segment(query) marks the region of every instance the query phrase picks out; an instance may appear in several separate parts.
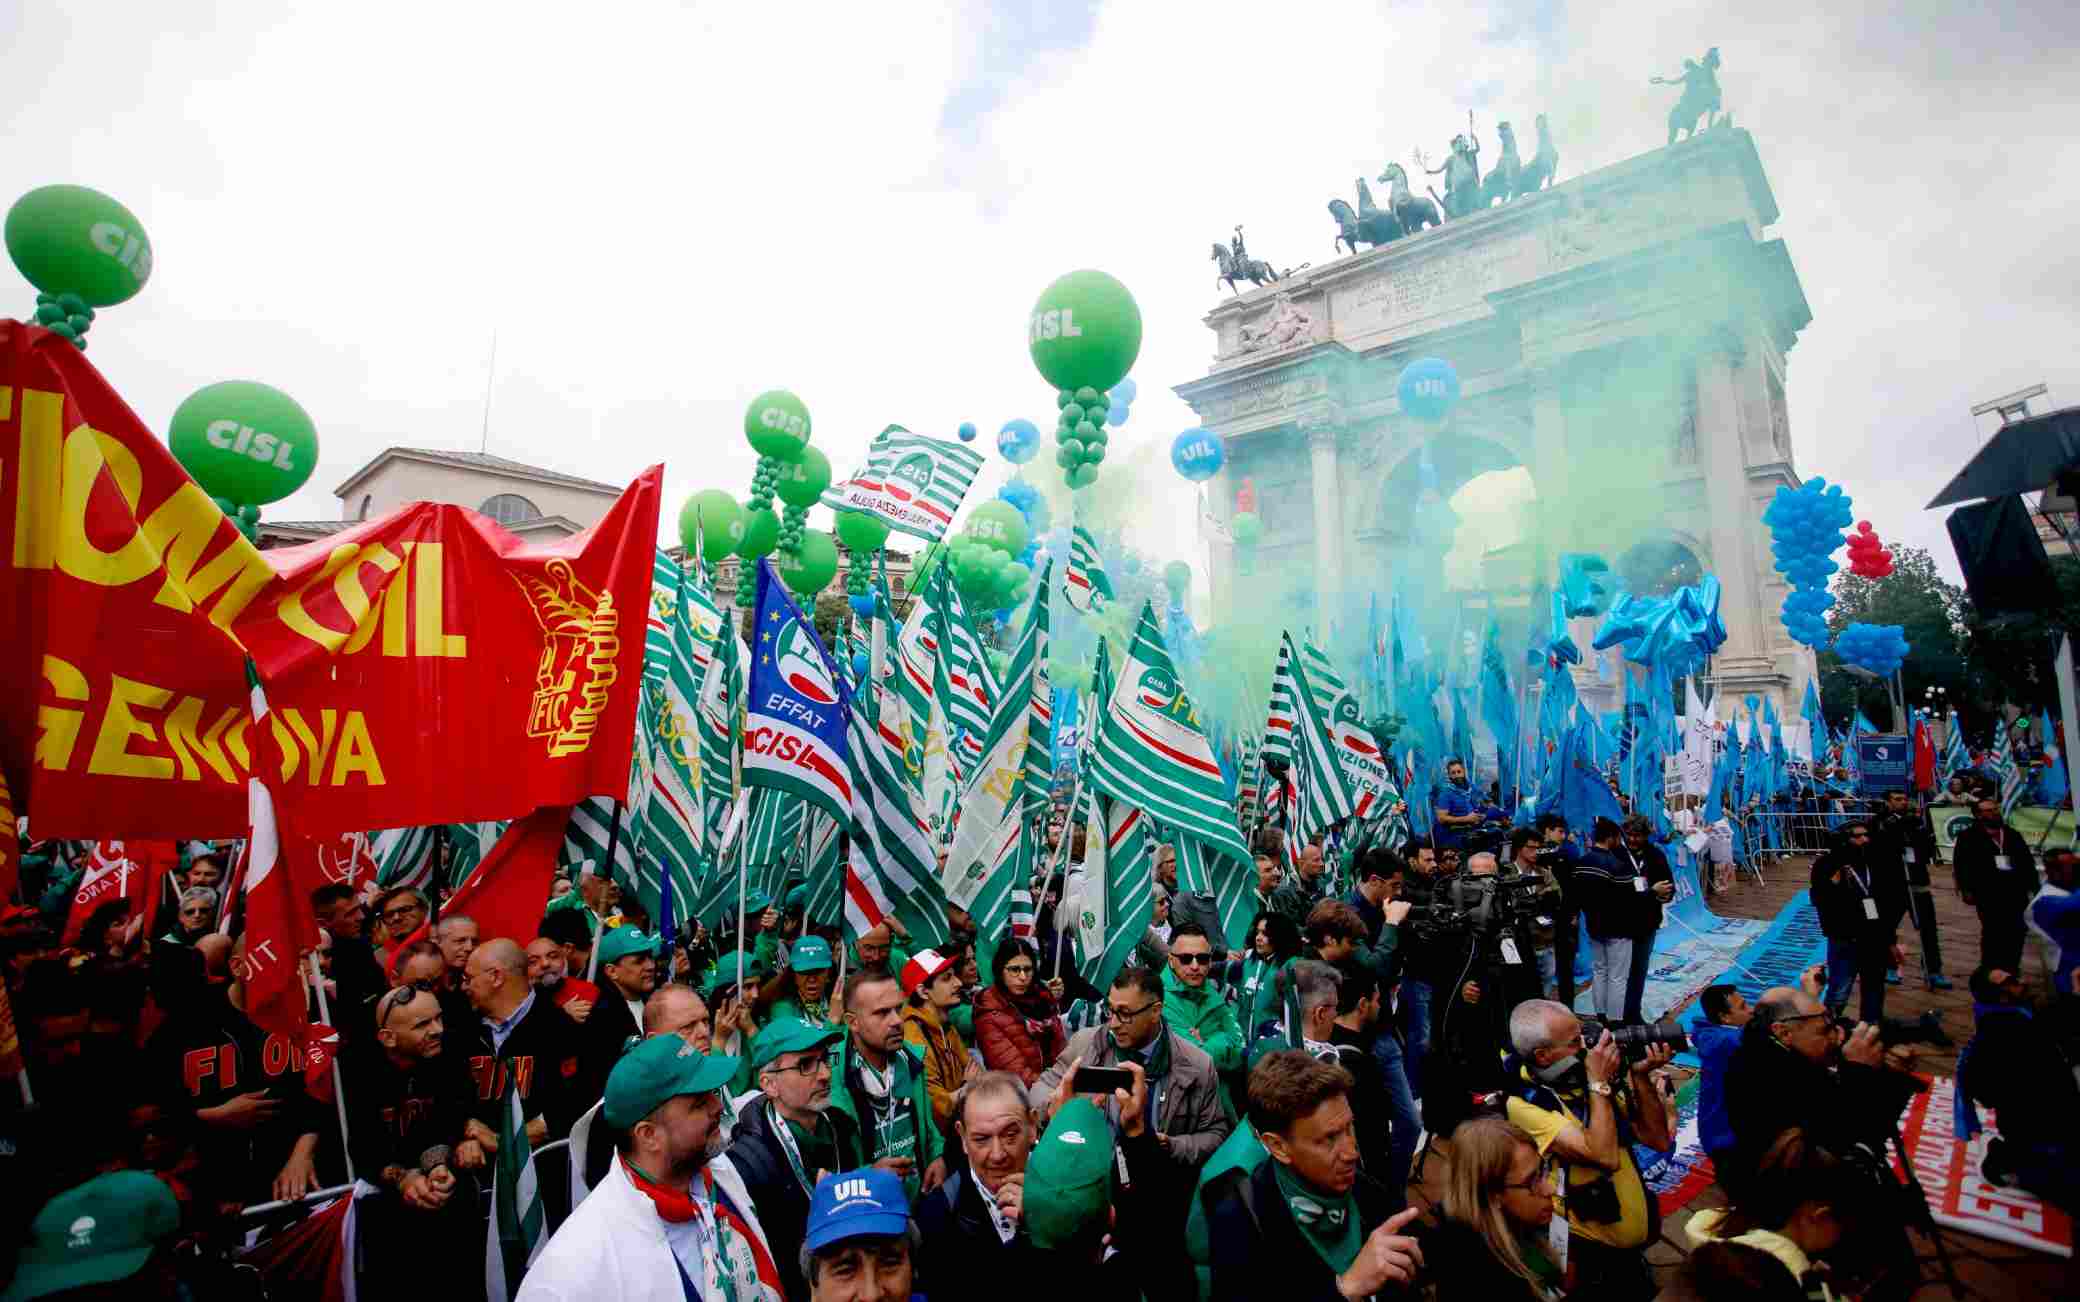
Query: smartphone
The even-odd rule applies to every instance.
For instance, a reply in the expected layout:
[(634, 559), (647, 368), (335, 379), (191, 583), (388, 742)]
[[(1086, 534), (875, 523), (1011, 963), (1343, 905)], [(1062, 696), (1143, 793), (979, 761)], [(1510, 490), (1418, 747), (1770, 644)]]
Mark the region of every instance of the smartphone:
[(1125, 1090), (1131, 1092), (1133, 1087), (1133, 1074), (1123, 1069), (1111, 1068), (1078, 1067), (1072, 1079), (1072, 1092), (1078, 1094), (1096, 1094), (1109, 1098), (1114, 1090)]

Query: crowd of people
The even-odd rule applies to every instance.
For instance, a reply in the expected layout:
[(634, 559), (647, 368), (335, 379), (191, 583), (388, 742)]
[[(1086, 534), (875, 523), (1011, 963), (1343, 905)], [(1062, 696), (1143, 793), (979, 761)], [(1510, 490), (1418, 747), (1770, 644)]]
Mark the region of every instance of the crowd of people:
[[(1647, 961), (1677, 878), (1646, 816), (1572, 829), (1556, 814), (1494, 837), (1456, 783), (1440, 797), (1433, 839), (1354, 852), (1257, 833), (1254, 914), (1241, 949), (1230, 949), (1214, 900), (1181, 885), (1169, 846), (1156, 857), (1156, 912), (1132, 959), (1098, 990), (1064, 957), (1080, 891), (1082, 827), (1050, 829), (1069, 872), (1039, 874), (1031, 932), (982, 937), (962, 910), (948, 911), (952, 943), (923, 948), (886, 922), (857, 937), (804, 923), (805, 890), (747, 901), (744, 936), (692, 929), (667, 946), (608, 878), (562, 880), (534, 935), (490, 935), (422, 889), (331, 884), (308, 899), (321, 933), (309, 1012), (337, 1038), (299, 1045), (262, 1031), (247, 1013), (245, 938), (223, 892), (227, 847), (182, 847), (153, 937), (100, 917), (64, 938), (70, 849), (45, 844), (24, 863), (30, 905), (0, 917), (6, 981), (35, 1105), (7, 1112), (9, 1302), (33, 1297), (306, 1296), (308, 1260), (241, 1252), (247, 1230), (300, 1214), (296, 1201), (359, 1178), (352, 1265), (361, 1286), (483, 1296), (494, 1267), (525, 1302), (570, 1298), (894, 1299), (970, 1295), (1006, 1278), (1041, 1293), (1119, 1299), (1413, 1296), (1652, 1298), (1646, 1250), (1663, 1232), (1636, 1153), (1673, 1145), (1672, 1037), (1642, 1017)], [(1924, 811), (1898, 798), (1845, 825), (1812, 870), (1827, 959), (1791, 988), (1704, 991), (1693, 1043), (1701, 1064), (1699, 1131), (1731, 1206), (1690, 1221), (1693, 1250), (1664, 1297), (1801, 1296), (1818, 1271), (1858, 1280), (1911, 1269), (1903, 1194), (1883, 1173), (1882, 1149), (1918, 1082), (1883, 1016), (1901, 925), (1913, 916), (1937, 976), (1932, 845)], [(1960, 1092), (1998, 1109), (2002, 1134), (1985, 1174), (2073, 1205), (2065, 1121), (2080, 1103), (2069, 1066), (2076, 957), (2073, 853), (2042, 859), (1988, 801), (1955, 853), (1955, 886), (1981, 917), (1983, 965), (1971, 977), (1979, 1030), (1960, 1060)], [(540, 1221), (502, 1224), (493, 1189), (520, 1149)], [(2029, 928), (2050, 943), (2054, 989), (2033, 1005), (2021, 973)], [(1412, 1205), (1412, 1172), (1435, 1151), (1445, 1165), (1441, 1201)], [(1578, 1015), (1578, 947), (1593, 975)]]

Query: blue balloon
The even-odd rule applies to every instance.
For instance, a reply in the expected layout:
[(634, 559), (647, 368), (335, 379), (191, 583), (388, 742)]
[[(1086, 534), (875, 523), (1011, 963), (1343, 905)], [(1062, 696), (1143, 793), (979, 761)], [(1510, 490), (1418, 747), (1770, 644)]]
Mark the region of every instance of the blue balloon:
[(1191, 482), (1204, 482), (1220, 472), (1225, 462), (1225, 452), (1222, 440), (1211, 432), (1198, 426), (1178, 434), (1172, 443), (1171, 456), (1173, 466), (1182, 477)]
[(1116, 427), (1125, 424), (1129, 414), (1129, 408), (1128, 404), (1115, 398), (1109, 406), (1106, 417), (1106, 424)]
[(855, 681), (862, 681), (867, 678), (871, 670), (871, 663), (868, 653), (861, 651), (854, 653), (851, 663), (853, 670)]
[(1459, 378), (1454, 367), (1447, 361), (1437, 358), (1422, 358), (1408, 364), (1401, 373), (1397, 385), (1397, 397), (1402, 410), (1417, 419), (1429, 422), (1441, 422), (1459, 399), (1461, 391)]
[(1009, 421), (1002, 428), (998, 436), (998, 450), (1004, 459), (1014, 464), (1023, 464), (1033, 459), (1040, 449), (1041, 437), (1039, 429), (1033, 422), (1021, 418)]
[(861, 619), (871, 618), (875, 609), (875, 599), (872, 593), (852, 595), (849, 599), (849, 604), (854, 614)]
[(1126, 404), (1131, 404), (1138, 395), (1138, 384), (1132, 377), (1125, 377), (1109, 391), (1109, 396), (1115, 403)]
[(971, 442), (977, 437), (976, 427), (973, 422), (964, 422), (959, 425), (957, 432), (959, 439), (964, 442)]

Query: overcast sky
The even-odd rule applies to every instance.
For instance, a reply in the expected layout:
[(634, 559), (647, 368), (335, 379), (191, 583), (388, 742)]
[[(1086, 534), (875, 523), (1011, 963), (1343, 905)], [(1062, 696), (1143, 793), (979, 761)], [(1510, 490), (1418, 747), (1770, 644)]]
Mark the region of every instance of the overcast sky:
[[(1211, 355), (1209, 243), (1245, 222), (1252, 251), (1284, 267), (1331, 256), (1325, 200), (1419, 145), (1438, 155), (1466, 118), (1552, 116), (1566, 177), (1659, 146), (1672, 93), (1646, 83), (1718, 44), (1726, 104), (1756, 138), (1815, 319), (1790, 357), (1791, 428), (1799, 472), (1843, 482), (1884, 537), (1929, 546), (1955, 572), (1940, 515), (1920, 509), (1985, 436), (1967, 414), (1972, 402), (2041, 379), (2059, 404), (2080, 402), (2080, 102), (2071, 76), (2080, 24), (2072, 3), (1950, 4), (1223, 4), (1010, 2), (958, 5), (389, 3), (135, 4), (0, 0), (0, 79), (11, 105), (2, 189), (77, 181), (122, 198), (151, 232), (156, 270), (144, 295), (102, 315), (89, 354), (155, 429), (193, 388), (224, 378), (260, 379), (293, 393), (316, 418), (324, 455), (310, 487), (268, 513), (278, 519), (337, 517), (333, 488), (384, 446), (478, 447), (492, 334), (491, 452), (616, 483), (663, 459), (669, 516), (694, 488), (747, 489), (753, 463), (740, 426), (746, 400), (773, 385), (800, 393), (840, 474), (888, 421), (936, 434), (1024, 415), (1048, 427), (1052, 397), (1026, 359), (1024, 319), (1040, 289), (1060, 271), (1097, 265), (1127, 281), (1145, 312), (1139, 400), (1104, 472), (1145, 480), (1137, 542), (1200, 566), (1188, 489), (1167, 467), (1167, 442), (1191, 417), (1168, 388), (1203, 374)], [(28, 316), (34, 292), (0, 265), (0, 312)]]

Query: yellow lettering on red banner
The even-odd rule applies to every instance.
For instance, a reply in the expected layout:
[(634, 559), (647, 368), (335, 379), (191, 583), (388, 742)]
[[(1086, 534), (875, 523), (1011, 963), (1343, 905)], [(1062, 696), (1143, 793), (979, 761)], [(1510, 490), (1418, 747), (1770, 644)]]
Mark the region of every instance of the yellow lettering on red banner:
[(224, 708), (206, 729), (199, 728), (205, 703), (198, 697), (183, 696), (164, 722), (165, 739), (180, 767), (180, 777), (184, 780), (197, 780), (202, 774), (197, 759), (207, 764), (212, 772), (223, 782), (237, 781), (222, 750), (222, 733), (245, 712), (241, 707)]
[[(401, 658), (407, 654), (407, 630), (406, 601), (410, 584), (400, 577), (384, 587), (381, 620), (383, 634), (382, 654), (386, 657)], [(406, 540), (402, 545), (402, 555), (405, 561), (411, 560), (416, 543)]]
[(138, 754), (128, 749), (133, 738), (155, 741), (158, 735), (152, 725), (134, 717), (132, 707), (161, 708), (171, 699), (173, 691), (112, 674), (110, 696), (89, 762), (88, 772), (93, 775), (156, 778), (172, 778), (175, 763), (169, 757)]
[[(157, 556), (134, 520), (142, 485), (142, 469), (134, 453), (115, 438), (81, 424), (66, 435), (57, 534), (56, 564), (69, 577), (111, 588), (126, 586), (147, 576), (157, 568)], [(88, 516), (93, 490), (105, 469), (128, 510), (99, 524), (127, 527), (129, 537), (113, 551), (104, 551), (88, 536)]]
[(419, 656), (452, 657), (466, 657), (466, 636), (446, 633), (443, 627), (443, 544), (422, 541), (415, 549), (414, 583), (415, 587), (415, 654)]
[[(371, 601), (360, 579), (361, 565), (373, 564), (387, 575), (394, 574), (403, 562), (382, 543), (372, 543), (363, 548), (353, 563), (345, 566), (334, 580), (334, 590), (356, 628), (341, 649), (346, 654), (355, 654), (365, 647), (381, 621), (370, 617)], [(385, 584), (385, 610), (382, 619), (389, 618), (388, 587), (403, 589), (406, 581), (399, 577)], [(402, 642), (401, 629), (397, 641)]]
[(303, 600), (308, 593), (329, 582), (353, 559), (360, 549), (358, 544), (348, 543), (334, 548), (319, 571), (304, 583), (281, 598), (277, 607), (280, 618), (293, 631), (331, 652), (337, 652), (347, 639), (351, 630), (341, 631), (317, 623), (304, 608)]
[(22, 569), (47, 569), (52, 566), (55, 549), (55, 513), (59, 500), (63, 398), (57, 393), (25, 388), (21, 394), (15, 535), (13, 539), (13, 564)]
[(348, 774), (358, 772), (371, 787), (384, 785), (383, 773), (362, 712), (350, 709), (344, 722), (330, 782), (333, 786), (343, 785)]
[[(35, 764), (43, 768), (63, 771), (69, 764), (86, 712), (52, 705), (39, 705), (37, 718), (39, 734), (35, 750)], [(42, 660), (43, 677), (58, 700), (84, 702), (91, 698), (88, 681), (75, 665), (46, 653)]]
[(191, 482), (182, 484), (144, 523), (143, 534), (160, 556), (165, 578), (153, 601), (184, 613), (222, 593), (210, 611), (210, 620), (226, 631), (275, 575), (257, 548), (234, 530), (227, 545), (198, 570), (198, 562), (226, 517), (199, 487)]
[[(338, 715), (336, 709), (326, 708), (319, 711), (319, 728), (315, 734), (301, 712), (292, 706), (270, 711), (269, 718), (283, 754), (282, 779), (286, 781), (293, 777), (302, 761), (308, 760), (304, 767), (309, 785), (315, 786), (320, 782), (336, 736)], [(282, 726), (286, 721), (288, 732)]]

